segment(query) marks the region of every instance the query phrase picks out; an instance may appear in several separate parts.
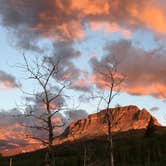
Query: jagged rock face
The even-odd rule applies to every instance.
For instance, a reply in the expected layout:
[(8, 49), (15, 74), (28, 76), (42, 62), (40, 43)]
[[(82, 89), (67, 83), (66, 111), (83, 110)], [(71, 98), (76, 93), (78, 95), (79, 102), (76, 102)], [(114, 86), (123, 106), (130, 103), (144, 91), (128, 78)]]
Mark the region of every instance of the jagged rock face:
[[(79, 120), (79, 121), (71, 123), (71, 124), (66, 130), (63, 135), (63, 138), (60, 139), (55, 141), (55, 143), (58, 142), (58, 143), (66, 141), (70, 141), (81, 138), (86, 137), (90, 138), (91, 137), (102, 136), (107, 134), (108, 127), (105, 116), (107, 111), (107, 110), (103, 110), (98, 113), (93, 114), (88, 116), (87, 118)], [(147, 127), (151, 117), (150, 113), (149, 113), (144, 109), (140, 110), (138, 107), (134, 106), (124, 106), (126, 107), (121, 107), (110, 109), (108, 110), (111, 119), (112, 119), (112, 132), (122, 132), (130, 130), (140, 129), (144, 129)], [(154, 125), (160, 125), (154, 117), (153, 119)]]

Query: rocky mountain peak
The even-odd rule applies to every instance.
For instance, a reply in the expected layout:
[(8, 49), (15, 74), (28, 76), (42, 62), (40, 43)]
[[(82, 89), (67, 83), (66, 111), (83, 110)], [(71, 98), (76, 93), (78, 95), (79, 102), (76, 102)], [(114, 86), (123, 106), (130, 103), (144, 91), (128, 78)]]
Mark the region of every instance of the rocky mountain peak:
[(112, 132), (114, 133), (118, 133), (127, 131), (132, 130), (143, 129), (147, 128), (148, 125), (151, 118), (153, 118), (153, 121), (154, 125), (160, 125), (156, 119), (145, 109), (140, 110), (137, 106), (131, 105), (128, 106), (112, 108), (108, 110), (101, 110), (100, 112), (89, 115), (87, 118), (79, 120), (75, 122), (72, 122), (62, 135), (62, 136), (59, 140), (63, 142), (65, 141), (69, 141), (82, 138), (85, 137), (92, 138), (90, 137), (102, 136), (107, 134), (107, 129), (108, 127), (105, 118), (106, 113), (108, 113), (111, 121), (112, 121)]

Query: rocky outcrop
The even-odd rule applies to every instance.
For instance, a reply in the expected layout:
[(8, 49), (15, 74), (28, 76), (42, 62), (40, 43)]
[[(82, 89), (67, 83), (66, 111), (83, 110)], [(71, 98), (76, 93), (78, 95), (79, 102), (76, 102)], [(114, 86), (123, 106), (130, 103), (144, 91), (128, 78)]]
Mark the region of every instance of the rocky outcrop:
[[(148, 125), (151, 118), (152, 117), (154, 125), (160, 125), (155, 118), (151, 116), (151, 114), (145, 109), (140, 110), (137, 106), (129, 105), (131, 106), (120, 107), (109, 109), (108, 112), (112, 121), (112, 132), (114, 133), (118, 133), (127, 131), (132, 130), (143, 129), (147, 128)], [(94, 114), (89, 115), (87, 118), (79, 120), (70, 124), (70, 125), (61, 136), (61, 137), (55, 140), (55, 144), (60, 143), (67, 142), (65, 141), (70, 141), (83, 138), (88, 138), (106, 135), (108, 127), (106, 122), (105, 117), (107, 110), (103, 110), (99, 112)]]

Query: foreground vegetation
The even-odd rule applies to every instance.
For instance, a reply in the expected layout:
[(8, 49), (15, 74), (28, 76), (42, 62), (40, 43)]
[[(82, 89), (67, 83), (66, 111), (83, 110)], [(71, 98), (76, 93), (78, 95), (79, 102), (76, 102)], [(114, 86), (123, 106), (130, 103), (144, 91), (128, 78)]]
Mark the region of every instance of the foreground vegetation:
[[(114, 145), (115, 165), (118, 166), (161, 166), (165, 165), (166, 161), (166, 134), (164, 133), (162, 134), (154, 134), (149, 136), (137, 135), (127, 135), (114, 138)], [(84, 161), (86, 158), (86, 166), (107, 166), (108, 159), (107, 148), (107, 144), (105, 138), (97, 138), (93, 139), (78, 141), (77, 142), (64, 144), (60, 146), (57, 146), (53, 149), (55, 150), (56, 166), (83, 166)], [(45, 150), (42, 150), (34, 152), (25, 154), (17, 155), (13, 157), (13, 166), (44, 166), (44, 162)], [(9, 157), (4, 158), (0, 157), (0, 166), (9, 166)]]

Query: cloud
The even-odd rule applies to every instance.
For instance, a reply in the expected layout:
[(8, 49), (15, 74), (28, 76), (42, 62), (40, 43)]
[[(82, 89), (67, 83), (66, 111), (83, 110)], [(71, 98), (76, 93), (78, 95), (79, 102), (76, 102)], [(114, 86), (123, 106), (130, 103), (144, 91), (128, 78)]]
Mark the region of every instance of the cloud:
[[(133, 95), (150, 95), (154, 96), (158, 98), (162, 98), (161, 92), (166, 94), (166, 81), (165, 77), (166, 73), (165, 68), (166, 58), (165, 53), (166, 55), (166, 51), (164, 48), (148, 51), (143, 50), (142, 48), (138, 48), (134, 47), (130, 41), (124, 40), (119, 41), (114, 43), (108, 44), (105, 48), (106, 55), (100, 61), (96, 58), (92, 58), (91, 60), (91, 64), (93, 68), (94, 72), (94, 76), (97, 74), (94, 69), (103, 67), (103, 63), (105, 66), (111, 64), (113, 61), (113, 56), (114, 58), (115, 56), (119, 63), (118, 70), (119, 73), (123, 73), (126, 77), (124, 82), (122, 83), (121, 87), (121, 91), (126, 92)], [(102, 87), (103, 79), (98, 78), (97, 85), (101, 85)]]
[(90, 88), (90, 83), (87, 79), (83, 78), (79, 79), (75, 82), (72, 84), (71, 88), (79, 91), (89, 92), (91, 87)]
[(83, 39), (85, 35), (85, 28), (87, 23), (93, 24), (93, 29), (95, 28), (104, 27), (106, 32), (112, 32), (119, 31), (125, 36), (129, 37), (131, 32), (138, 29), (147, 29), (152, 31), (156, 33), (160, 33), (165, 35), (166, 23), (165, 19), (166, 13), (165, 6), (165, 1), (161, 0), (149, 0), (151, 1), (137, 0), (133, 1), (129, 0), (111, 0), (96, 0), (95, 3), (90, 0), (76, 0), (46, 0), (48, 1), (32, 0), (27, 1), (25, 0), (0, 0), (1, 6), (0, 5), (1, 24), (11, 30), (16, 34), (17, 38), (17, 44), (25, 48), (36, 50), (40, 51), (41, 48), (38, 47), (36, 43), (41, 38), (45, 38), (58, 41), (72, 41), (76, 39)]
[(12, 149), (25, 146), (30, 143), (28, 139), (27, 140), (26, 135), (24, 131), (24, 127), (20, 125), (20, 122), (23, 121), (24, 118), (21, 113), (18, 109), (15, 108), (7, 111), (5, 110), (1, 110), (0, 113), (0, 148), (2, 150)]
[[(57, 111), (53, 117), (52, 120), (53, 127), (55, 125), (59, 125), (62, 127), (55, 127), (54, 131), (54, 135), (60, 135), (70, 123), (71, 122), (75, 121), (82, 118), (84, 118), (89, 114), (84, 110), (78, 110), (67, 108), (66, 108), (65, 102), (63, 97), (60, 96), (52, 102), (51, 105), (52, 106), (51, 111)], [(30, 114), (31, 113), (36, 116), (30, 116), (24, 119), (23, 122), (25, 125), (30, 126), (28, 125), (35, 126), (42, 126), (46, 128), (47, 128), (47, 123), (43, 122), (44, 121), (39, 119), (35, 117), (40, 117), (47, 119), (46, 107), (43, 107), (43, 102), (39, 96), (42, 96), (42, 94), (37, 94), (36, 97), (32, 98), (27, 98), (27, 103), (26, 113)], [(30, 129), (29, 132), (33, 135), (41, 138), (46, 139), (48, 135), (48, 133), (42, 130), (34, 129)], [(28, 101), (29, 102), (31, 103), (28, 104)], [(65, 124), (62, 126), (60, 125)], [(53, 106), (56, 105), (56, 107)], [(62, 106), (64, 106), (65, 104), (65, 107)], [(28, 133), (28, 128), (27, 131)], [(58, 105), (58, 109), (57, 107)]]
[(61, 80), (71, 80), (77, 78), (79, 74), (79, 70), (74, 65), (72, 60), (80, 57), (81, 53), (75, 49), (73, 47), (71, 42), (67, 42), (62, 41), (64, 42), (58, 42), (54, 43), (53, 48), (53, 55), (49, 57), (47, 57), (49, 63), (53, 63), (57, 64), (58, 62), (58, 73), (56, 75), (56, 79)]
[(74, 49), (71, 42), (63, 41), (61, 42), (55, 42), (54, 44), (53, 51), (53, 55), (49, 57), (46, 57), (48, 64), (53, 64), (51, 63), (57, 64), (58, 62), (58, 71), (55, 76), (54, 78), (61, 81), (69, 81), (70, 83), (70, 87), (73, 89), (83, 91), (88, 91), (89, 89), (87, 78), (86, 78), (88, 74), (87, 72), (81, 70), (77, 67), (75, 65), (73, 62), (73, 60), (75, 60), (81, 56), (81, 52), (76, 50), (75, 47)]
[[(29, 148), (31, 148), (36, 144), (38, 144), (37, 149), (41, 144), (41, 142), (34, 140), (29, 137), (26, 136), (29, 135), (42, 138), (42, 139), (46, 139), (48, 133), (46, 131), (37, 129), (30, 129), (25, 127), (26, 125), (29, 126), (44, 126), (45, 124), (41, 121), (35, 118), (31, 117), (26, 117), (17, 109), (15, 108), (13, 109), (7, 111), (3, 110), (0, 111), (0, 150), (1, 152), (2, 150), (5, 155), (7, 149), (8, 150), (15, 149), (17, 153), (17, 149), (24, 147), (33, 146)], [(62, 124), (62, 120), (65, 124), (64, 126), (55, 128), (54, 132), (56, 136), (57, 135), (61, 134), (70, 123), (71, 122), (79, 120), (79, 119), (87, 117), (88, 113), (84, 110), (68, 110), (63, 113), (61, 112), (56, 113), (53, 119), (52, 118), (53, 124), (57, 125)], [(42, 115), (43, 110), (39, 110), (39, 105), (38, 107), (36, 102), (34, 108), (34, 109), (38, 108), (38, 110), (35, 110), (35, 115), (38, 116)], [(29, 99), (27, 100), (31, 101), (35, 100)], [(44, 114), (42, 117), (44, 118)]]
[(67, 12), (68, 4), (71, 2), (63, 1), (65, 2), (60, 1), (48, 0), (49, 1), (32, 0), (28, 1), (24, 0), (14, 1), (16, 0), (0, 0), (1, 6), (0, 5), (1, 24), (9, 29), (14, 35), (16, 37), (14, 41), (16, 47), (39, 52), (44, 51), (38, 46), (38, 41), (42, 38), (50, 39), (54, 41), (56, 40), (61, 41), (68, 40), (72, 40), (76, 38), (80, 39), (84, 37), (84, 31), (83, 33), (81, 22), (74, 18), (78, 16), (73, 13)]
[(7, 73), (1, 70), (0, 71), (0, 84), (3, 85), (4, 88), (10, 89), (15, 88), (20, 86), (22, 85), (20, 85), (16, 82), (16, 78), (10, 74)]
[[(44, 128), (48, 128), (48, 124), (45, 122), (48, 118), (47, 106), (46, 105), (43, 101), (43, 99), (45, 99), (44, 93), (38, 93), (35, 95), (34, 93), (34, 96), (28, 97), (25, 98), (26, 102), (25, 115), (27, 115), (22, 122), (26, 129), (27, 134), (34, 137), (43, 139), (44, 140), (48, 140), (48, 131), (43, 129)], [(52, 122), (53, 126), (56, 125), (62, 125), (64, 121), (66, 124), (66, 120), (65, 118), (62, 114), (62, 110), (64, 107), (66, 103), (62, 92), (61, 95), (57, 96), (55, 99), (50, 102), (50, 109), (51, 113), (52, 113), (56, 112), (54, 116), (52, 118)], [(57, 87), (51, 87), (51, 88), (50, 92), (48, 89), (48, 99), (50, 99), (60, 92), (59, 91)], [(63, 132), (65, 126), (61, 126), (63, 127), (55, 127), (54, 131), (54, 135), (58, 135)], [(29, 127), (27, 126), (31, 126), (34, 128)]]
[[(27, 126), (43, 126), (44, 128), (45, 123), (36, 118), (30, 117), (32, 116), (27, 117), (21, 112), (15, 108), (7, 111), (3, 110), (0, 111), (0, 147), (1, 151), (9, 149), (17, 149), (22, 147), (26, 147), (30, 145), (32, 146), (35, 144), (41, 145), (41, 142), (37, 140), (32, 139), (30, 136), (38, 137), (45, 140), (48, 134), (45, 130), (41, 130), (33, 128), (33, 129), (26, 127)], [(60, 124), (60, 120), (59, 122), (58, 119), (65, 119), (61, 113), (57, 113), (54, 117), (53, 119), (55, 124)], [(56, 128), (54, 132), (58, 135), (62, 133), (65, 127), (65, 126), (57, 128)], [(43, 111), (41, 110), (36, 110), (35, 113), (36, 116), (40, 116)], [(35, 106), (34, 109), (39, 107)]]
[[(46, 98), (45, 93), (43, 92), (39, 93), (34, 94), (34, 96), (29, 97), (25, 97), (26, 103), (27, 103), (27, 107), (26, 109), (27, 113), (30, 113), (30, 111), (34, 111), (32, 112), (39, 114), (37, 113), (44, 112), (44, 115), (46, 110), (46, 105), (43, 100), (44, 99)], [(50, 109), (53, 110), (57, 110), (64, 106), (65, 104), (65, 99), (62, 91), (61, 94), (60, 94), (54, 99), (50, 102)], [(50, 99), (57, 95), (60, 91), (60, 89), (59, 88), (54, 86), (54, 87), (49, 88), (52, 90), (47, 90), (47, 95), (48, 99)]]
[(81, 92), (90, 92), (92, 87), (91, 86), (91, 82), (89, 72), (82, 70), (77, 71), (79, 72), (77, 79), (75, 79), (71, 85), (71, 89), (77, 90)]
[[(13, 39), (16, 47), (39, 52), (45, 51), (40, 46), (40, 40), (45, 39), (51, 41), (53, 48), (53, 55), (50, 59), (55, 60), (60, 57), (64, 60), (62, 60), (63, 71), (59, 75), (59, 79), (74, 79), (78, 77), (80, 71), (75, 66), (71, 60), (78, 57), (80, 53), (73, 47), (75, 41), (83, 40), (85, 36), (85, 31), (88, 24), (94, 30), (98, 30), (102, 28), (106, 33), (110, 33), (117, 32), (121, 33), (124, 38), (131, 38), (132, 33), (138, 29), (142, 30), (143, 29), (151, 31), (155, 33), (155, 35), (165, 36), (166, 22), (165, 18), (166, 16), (166, 9), (165, 11), (166, 2), (162, 0), (149, 0), (151, 1), (137, 0), (133, 1), (129, 0), (96, 0), (94, 4), (91, 0), (51, 0), (44, 1), (36, 0), (0, 0), (0, 8), (1, 24), (13, 32), (15, 38)], [(83, 84), (83, 78), (76, 82)], [(141, 91), (148, 91), (139, 87)], [(135, 94), (138, 92), (135, 89)], [(164, 87), (159, 86), (163, 89)]]
[(70, 122), (76, 121), (82, 119), (82, 118), (86, 118), (88, 115), (87, 111), (83, 110), (68, 110), (70, 111), (65, 111), (64, 113), (67, 119), (69, 119)]
[(164, 19), (166, 15), (165, 9), (163, 8), (164, 2), (159, 0), (159, 1), (152, 0), (150, 1), (142, 1), (144, 0), (138, 1), (134, 1), (126, 0), (122, 1), (118, 0), (114, 0), (113, 2), (112, 0), (112, 5), (110, 8), (110, 13), (112, 13), (112, 19), (115, 20), (121, 24), (127, 24), (125, 25), (133, 29), (148, 29), (153, 31), (157, 33), (161, 33), (165, 34), (166, 30), (165, 32), (166, 23), (165, 19)]
[(90, 26), (93, 31), (104, 30), (105, 33), (119, 33), (125, 38), (131, 38), (132, 34), (133, 33), (129, 30), (119, 26), (119, 25), (115, 23), (103, 22), (92, 21), (91, 23), (90, 21)]
[[(20, 117), (18, 117), (16, 116), (21, 114), (21, 112), (17, 109), (15, 108), (7, 111), (5, 110), (0, 110), (0, 127), (13, 125), (20, 122), (22, 118)], [(14, 117), (15, 116), (17, 117)]]
[(35, 135), (35, 131), (36, 132), (41, 136), (45, 136), (43, 134), (43, 130), (42, 132), (39, 130), (31, 130), (31, 131), (23, 125), (34, 125), (35, 122), (37, 122), (37, 120), (33, 121), (31, 121), (35, 119), (30, 118), (26, 118), (24, 114), (17, 109), (16, 108), (9, 110), (1, 110), (0, 113), (0, 147), (1, 151), (11, 149), (15, 149), (28, 146), (28, 145), (32, 145), (38, 143), (38, 144), (41, 143), (36, 140), (32, 140), (32, 139), (27, 137), (30, 133)]

